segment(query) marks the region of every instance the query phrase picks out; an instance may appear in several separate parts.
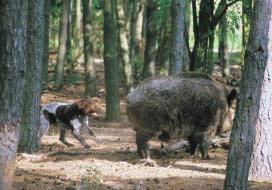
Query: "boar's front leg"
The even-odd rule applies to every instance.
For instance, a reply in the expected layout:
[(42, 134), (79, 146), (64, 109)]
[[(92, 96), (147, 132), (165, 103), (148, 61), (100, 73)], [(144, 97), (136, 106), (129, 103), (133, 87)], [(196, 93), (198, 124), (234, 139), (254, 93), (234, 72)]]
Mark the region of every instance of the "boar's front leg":
[(150, 152), (148, 144), (148, 140), (150, 139), (152, 135), (151, 135), (147, 132), (139, 130), (137, 131), (136, 132), (136, 140), (137, 150), (140, 157), (144, 159), (150, 159)]

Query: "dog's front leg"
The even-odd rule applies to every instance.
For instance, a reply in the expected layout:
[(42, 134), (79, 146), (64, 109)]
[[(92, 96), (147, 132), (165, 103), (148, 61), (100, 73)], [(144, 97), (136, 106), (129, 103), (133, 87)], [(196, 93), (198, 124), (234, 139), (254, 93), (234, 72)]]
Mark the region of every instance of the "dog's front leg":
[(71, 121), (72, 126), (73, 130), (73, 134), (76, 139), (86, 148), (90, 148), (90, 145), (88, 145), (83, 137), (81, 137), (80, 132), (80, 128), (84, 126), (83, 125), (78, 119), (75, 119)]
[(73, 130), (73, 134), (78, 141), (80, 141), (81, 144), (86, 148), (90, 148), (90, 145), (87, 144), (85, 140), (80, 134), (79, 130), (75, 129)]
[(89, 117), (87, 116), (86, 115), (83, 119), (83, 127), (85, 127), (88, 131), (90, 135), (91, 136), (92, 136), (95, 141), (95, 142), (100, 144), (104, 142), (100, 139), (98, 138), (97, 137), (89, 125), (89, 121), (88, 123)]
[(60, 129), (60, 136), (59, 140), (64, 144), (69, 147), (72, 146), (74, 145), (72, 144), (67, 142), (65, 138), (65, 135), (66, 129), (62, 127)]
[(87, 129), (90, 135), (93, 136), (93, 137), (95, 141), (95, 142), (100, 144), (104, 142), (100, 139), (98, 138), (97, 137), (89, 126), (85, 125), (85, 126)]

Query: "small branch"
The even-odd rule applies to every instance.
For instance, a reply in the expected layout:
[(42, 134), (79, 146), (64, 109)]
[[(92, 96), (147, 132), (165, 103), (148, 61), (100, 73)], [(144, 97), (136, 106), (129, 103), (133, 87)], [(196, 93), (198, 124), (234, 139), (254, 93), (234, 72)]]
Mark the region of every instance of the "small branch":
[[(219, 147), (223, 148), (228, 149), (230, 137), (230, 132), (227, 133), (221, 136), (217, 136), (212, 139), (208, 140), (208, 146)], [(163, 147), (161, 147), (163, 152), (169, 153), (174, 152), (183, 148), (189, 147), (189, 142), (186, 140), (181, 140), (173, 144), (168, 144), (167, 146)]]
[(50, 156), (65, 155), (71, 156), (84, 155), (92, 154), (94, 153), (93, 150), (87, 150), (82, 151), (57, 151), (50, 153), (49, 153), (45, 156)]
[(221, 0), (218, 6), (211, 22), (211, 25), (215, 28), (219, 22), (226, 12), (229, 7), (234, 4), (242, 0), (233, 0), (232, 2), (228, 3), (226, 3), (226, 0)]

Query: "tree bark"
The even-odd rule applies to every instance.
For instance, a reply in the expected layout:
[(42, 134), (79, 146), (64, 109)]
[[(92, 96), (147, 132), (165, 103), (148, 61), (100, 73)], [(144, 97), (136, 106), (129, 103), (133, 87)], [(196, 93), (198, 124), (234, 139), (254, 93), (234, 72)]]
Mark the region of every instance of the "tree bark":
[(68, 15), (70, 3), (70, 0), (63, 0), (62, 3), (62, 7), (60, 19), (59, 39), (59, 44), (57, 61), (56, 72), (56, 86), (58, 89), (62, 87), (64, 80), (64, 71), (65, 59), (67, 48), (67, 31)]
[(244, 58), (243, 60), (245, 53), (246, 47), (248, 40), (250, 27), (250, 23), (252, 15), (252, 7), (253, 3), (252, 0), (243, 0), (242, 3), (242, 58), (241, 65), (244, 65)]
[(228, 50), (227, 33), (227, 25), (228, 27), (227, 21), (227, 17), (225, 14), (222, 18), (222, 19), (219, 24), (219, 57), (220, 63), (222, 67), (222, 76), (228, 76), (230, 75), (229, 60)]
[(250, 27), (250, 23), (252, 14), (252, 0), (243, 0), (242, 3), (242, 39), (243, 37), (242, 42), (243, 48), (246, 49), (246, 45), (248, 40)]
[(156, 58), (156, 75), (168, 75), (169, 69), (170, 50), (171, 34), (171, 22), (170, 13), (169, 9), (167, 9), (165, 14), (163, 20), (161, 28), (162, 28), (161, 31), (160, 37), (161, 36), (159, 41), (157, 53)]
[(44, 3), (44, 43), (43, 41), (44, 47), (43, 61), (42, 76), (42, 80), (43, 88), (47, 89), (48, 79), (48, 72), (49, 54), (49, 45), (50, 37), (49, 39), (50, 22), (51, 4), (51, 0), (45, 0)]
[(142, 76), (143, 79), (152, 76), (154, 76), (155, 72), (155, 63), (156, 53), (157, 33), (157, 25), (155, 17), (155, 13), (157, 5), (155, 0), (147, 0), (146, 21), (146, 36), (145, 45), (144, 58), (144, 62)]
[(208, 48), (208, 55), (207, 60), (203, 63), (205, 63), (205, 72), (209, 74), (212, 74), (213, 72), (214, 67), (213, 56), (214, 53), (213, 52), (214, 46), (215, 30), (214, 26), (211, 26), (209, 30), (210, 35), (209, 33)]
[(136, 43), (136, 28), (137, 14), (137, 10), (138, 0), (133, 0), (132, 3), (132, 9), (130, 25), (130, 44), (129, 55), (131, 63), (134, 64), (135, 60), (135, 55), (136, 51), (135, 53)]
[(67, 72), (68, 73), (70, 73), (73, 68), (73, 56), (72, 39), (72, 15), (73, 1), (70, 0), (67, 12), (68, 16), (67, 27), (67, 37), (66, 48), (67, 46), (66, 55)]
[(200, 4), (199, 15), (198, 31), (199, 41), (199, 45), (196, 49), (196, 55), (195, 69), (198, 71), (206, 72), (205, 70), (207, 62), (206, 64), (206, 62), (208, 58), (208, 50), (209, 30), (210, 24), (212, 13), (213, 15), (213, 8), (212, 10), (213, 4), (212, 6), (213, 2), (212, 0), (201, 0)]
[(38, 151), (40, 144), (41, 137), (39, 136), (40, 118), (40, 97), (41, 93), (42, 73), (43, 60), (44, 50), (44, 10), (44, 0), (28, 0), (28, 6), (27, 43), (26, 72), (26, 76), (24, 88), (24, 94), (23, 98), (24, 102), (23, 107), (22, 121), (20, 127), (20, 139), (18, 149), (19, 152), (25, 152), (30, 153)]
[(171, 35), (172, 33), (171, 40), (170, 60), (169, 69), (169, 74), (171, 75), (175, 75), (182, 72), (182, 69), (184, 64), (185, 54), (184, 47), (186, 47), (185, 36), (184, 37), (185, 27), (185, 2), (182, 0), (172, 0), (171, 11), (172, 20), (171, 25)]
[(249, 174), (252, 179), (263, 179), (272, 180), (272, 171), (271, 167), (272, 159), (272, 152), (271, 148), (272, 140), (272, 132), (271, 128), (272, 124), (271, 113), (272, 81), (271, 83), (272, 67), (271, 61), (272, 55), (272, 42), (269, 40), (272, 34), (272, 23), (271, 19), (272, 15), (272, 1), (268, 0), (261, 1), (257, 1), (256, 0), (251, 24), (250, 34), (245, 56), (245, 65), (240, 90), (240, 95), (236, 112), (233, 129), (232, 129), (230, 150), (229, 150), (226, 176), (224, 188), (225, 190), (232, 189), (240, 189), (238, 190), (248, 189), (247, 184)]
[(1, 46), (0, 51), (0, 102), (1, 106), (0, 113), (0, 189), (7, 190), (11, 189), (13, 177), (16, 153), (19, 139), (19, 125), (22, 113), (22, 102), (25, 73), (26, 54), (27, 18), (27, 1), (11, 0), (2, 0), (0, 3), (0, 42)]
[(138, 0), (137, 12), (136, 29), (136, 55), (140, 56), (138, 57), (143, 57), (144, 47), (144, 43), (143, 34), (141, 33), (143, 33), (142, 29), (143, 31), (144, 16), (146, 0)]
[(75, 61), (76, 61), (75, 58), (77, 58), (80, 52), (81, 44), (81, 21), (82, 17), (81, 8), (81, 0), (75, 0), (75, 17), (74, 34), (74, 56), (73, 56)]
[(93, 33), (92, 28), (92, 11), (91, 13), (92, 7), (92, 0), (82, 0), (83, 10), (83, 24), (84, 44), (84, 55), (85, 75), (85, 95), (93, 97), (96, 96), (96, 77), (94, 65), (93, 46), (93, 42), (92, 37)]
[(190, 52), (191, 54), (189, 41), (190, 37), (190, 34), (191, 18), (192, 11), (191, 6), (191, 1), (185, 1), (185, 34), (184, 32), (185, 38), (184, 49), (184, 58), (183, 71), (187, 71), (189, 70), (190, 58)]
[(213, 71), (213, 61), (212, 63), (213, 54), (214, 36), (215, 28), (230, 6), (239, 1), (240, 0), (233, 0), (226, 4), (225, 0), (221, 0), (218, 4), (216, 11), (214, 8), (216, 3), (212, 0), (201, 0), (200, 4), (199, 13), (199, 22), (197, 22), (196, 4), (196, 0), (193, 0), (192, 3), (193, 16), (194, 30), (195, 40), (193, 50), (191, 56), (190, 71), (197, 71), (209, 73), (211, 74)]
[(124, 78), (124, 82), (125, 92), (128, 93), (131, 88), (133, 83), (132, 70), (131, 62), (129, 58), (129, 48), (127, 36), (126, 31), (125, 17), (123, 9), (123, 0), (116, 0), (116, 11), (117, 15), (118, 31), (119, 40), (120, 46), (122, 65), (123, 71), (122, 71)]
[(114, 121), (119, 120), (120, 114), (120, 110), (119, 87), (119, 72), (118, 68), (119, 68), (117, 60), (117, 28), (115, 8), (115, 0), (108, 0), (104, 2), (103, 8), (104, 12), (104, 59), (105, 75), (106, 97), (106, 121)]

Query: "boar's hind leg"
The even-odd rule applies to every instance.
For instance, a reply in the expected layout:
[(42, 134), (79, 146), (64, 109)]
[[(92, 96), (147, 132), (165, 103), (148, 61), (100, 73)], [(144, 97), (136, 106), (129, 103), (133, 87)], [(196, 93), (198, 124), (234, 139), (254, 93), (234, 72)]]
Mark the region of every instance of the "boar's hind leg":
[(147, 134), (149, 133), (145, 133), (141, 131), (136, 131), (136, 141), (138, 154), (139, 154), (141, 158), (145, 159), (149, 159), (150, 157), (150, 152), (148, 144), (148, 140), (150, 139), (150, 135)]
[(200, 143), (199, 144), (200, 151), (202, 156), (202, 159), (208, 159), (210, 158), (208, 152), (208, 145), (207, 138), (204, 134), (203, 138), (202, 138)]
[(195, 155), (196, 149), (199, 142), (198, 143), (197, 138), (196, 140), (194, 136), (190, 137), (188, 139), (190, 146), (190, 152), (191, 156)]
[(188, 138), (188, 139), (190, 146), (190, 153), (191, 155), (195, 155), (196, 151), (197, 145), (199, 145), (199, 148), (201, 153), (202, 159), (209, 159), (208, 150), (208, 145), (207, 138), (205, 134), (193, 134), (192, 136)]

